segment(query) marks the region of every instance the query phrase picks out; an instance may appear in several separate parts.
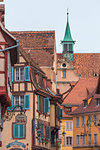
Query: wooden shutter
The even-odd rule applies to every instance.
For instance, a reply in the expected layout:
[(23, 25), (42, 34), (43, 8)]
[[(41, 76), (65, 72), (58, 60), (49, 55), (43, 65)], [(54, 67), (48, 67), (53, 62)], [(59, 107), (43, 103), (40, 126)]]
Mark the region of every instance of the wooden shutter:
[(45, 113), (47, 113), (49, 112), (49, 98), (44, 98), (44, 103), (45, 109), (44, 107)]
[(24, 138), (25, 133), (24, 135), (25, 128), (24, 130), (25, 125), (24, 127), (24, 125), (19, 125), (19, 138)]
[(25, 81), (30, 81), (30, 68), (31, 67), (28, 66), (24, 67), (24, 69)]
[(7, 108), (9, 109), (7, 110), (13, 110), (13, 96), (11, 96), (11, 106)]
[(37, 111), (39, 111), (39, 95), (37, 95)]
[(42, 113), (42, 106), (43, 100), (42, 102), (43, 98), (42, 95), (40, 101), (41, 99), (41, 109), (40, 109)]
[(13, 83), (13, 68), (12, 66), (11, 73), (12, 71), (11, 77)]
[(14, 138), (18, 138), (18, 126), (19, 125), (15, 124), (13, 125), (14, 137)]
[(62, 118), (62, 109), (60, 109), (60, 118)]
[(26, 110), (30, 109), (30, 95), (24, 95), (24, 109)]

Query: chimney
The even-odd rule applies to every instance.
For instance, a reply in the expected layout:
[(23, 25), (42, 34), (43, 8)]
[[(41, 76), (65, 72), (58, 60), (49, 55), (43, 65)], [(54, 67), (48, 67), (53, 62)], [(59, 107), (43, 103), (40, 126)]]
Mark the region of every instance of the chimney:
[[(5, 25), (4, 17), (5, 13), (5, 5), (4, 4), (0, 4), (0, 22), (1, 22), (4, 27)], [(0, 1), (1, 3), (1, 0)]]

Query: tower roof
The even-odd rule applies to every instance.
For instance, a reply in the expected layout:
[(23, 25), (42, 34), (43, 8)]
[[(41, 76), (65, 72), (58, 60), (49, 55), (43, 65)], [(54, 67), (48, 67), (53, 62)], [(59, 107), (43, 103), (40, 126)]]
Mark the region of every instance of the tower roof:
[(71, 34), (69, 23), (69, 13), (67, 11), (67, 23), (64, 37), (63, 41), (72, 41), (73, 43), (73, 40)]

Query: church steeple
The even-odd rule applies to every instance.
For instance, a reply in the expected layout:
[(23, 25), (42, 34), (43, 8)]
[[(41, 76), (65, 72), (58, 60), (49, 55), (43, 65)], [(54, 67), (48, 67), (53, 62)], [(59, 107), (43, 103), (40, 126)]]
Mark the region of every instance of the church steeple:
[(73, 60), (73, 46), (75, 42), (76, 41), (73, 41), (71, 34), (69, 22), (69, 14), (67, 9), (67, 23), (65, 31), (65, 33), (63, 41), (61, 41), (62, 47), (63, 45), (63, 57), (66, 57), (69, 61)]

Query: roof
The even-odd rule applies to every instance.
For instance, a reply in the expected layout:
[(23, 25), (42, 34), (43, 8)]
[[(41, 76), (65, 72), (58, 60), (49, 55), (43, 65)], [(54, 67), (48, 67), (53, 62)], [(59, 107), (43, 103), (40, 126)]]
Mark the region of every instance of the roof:
[[(74, 53), (73, 56), (73, 61), (70, 62), (70, 63), (75, 69), (75, 71), (78, 75), (82, 75), (80, 76), (86, 78), (88, 77), (92, 77), (94, 76), (94, 72), (95, 73), (99, 74), (100, 66), (100, 53)], [(58, 53), (57, 55), (57, 59), (59, 60), (63, 58), (63, 54), (62, 53)]]
[(67, 25), (66, 26), (64, 38), (62, 42), (68, 41), (72, 41), (73, 43), (73, 40), (71, 34), (69, 23), (68, 13), (69, 14), (68, 12), (67, 14)]
[(33, 60), (37, 62), (36, 63), (40, 65), (41, 66), (49, 66), (49, 67), (53, 66), (53, 57), (55, 45), (55, 31), (18, 31), (14, 31), (10, 33), (15, 37), (16, 37), (17, 40), (19, 40), (19, 43), (22, 48), (28, 53), (28, 50), (30, 50), (30, 54)]
[[(99, 78), (97, 84), (97, 85), (93, 90), (92, 92), (88, 94), (86, 99), (87, 101), (91, 98), (92, 98), (88, 104), (87, 107), (84, 107), (84, 102), (82, 102), (82, 103), (78, 108), (74, 110), (71, 114), (75, 115), (76, 114), (91, 113), (100, 111), (100, 105), (97, 106), (96, 103), (97, 99), (96, 101), (96, 98), (100, 98), (100, 76), (99, 74)], [(93, 82), (92, 80), (91, 84)], [(87, 84), (88, 86), (88, 83)]]
[(95, 77), (93, 78), (83, 78), (79, 79), (79, 80), (76, 84), (75, 86), (67, 96), (64, 100), (63, 104), (68, 104), (75, 105), (79, 104), (80, 105), (83, 101), (86, 97), (87, 98), (88, 91), (91, 92), (92, 92), (95, 87), (96, 89), (97, 83), (97, 78)]

